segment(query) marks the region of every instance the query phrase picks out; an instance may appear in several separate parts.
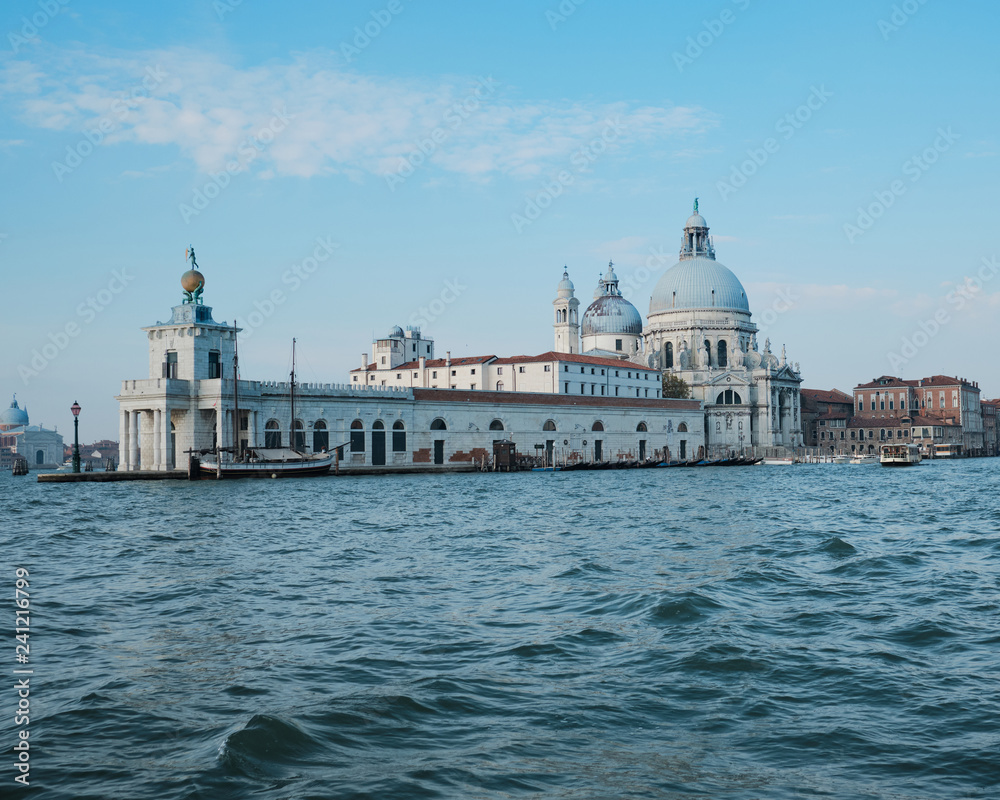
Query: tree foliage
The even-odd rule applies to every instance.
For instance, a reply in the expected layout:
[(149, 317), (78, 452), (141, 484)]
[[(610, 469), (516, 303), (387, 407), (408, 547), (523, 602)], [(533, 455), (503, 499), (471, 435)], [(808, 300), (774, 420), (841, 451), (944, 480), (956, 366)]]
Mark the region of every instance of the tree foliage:
[(681, 377), (672, 373), (664, 373), (662, 381), (662, 393), (664, 398), (669, 398), (688, 399), (691, 395), (690, 387)]

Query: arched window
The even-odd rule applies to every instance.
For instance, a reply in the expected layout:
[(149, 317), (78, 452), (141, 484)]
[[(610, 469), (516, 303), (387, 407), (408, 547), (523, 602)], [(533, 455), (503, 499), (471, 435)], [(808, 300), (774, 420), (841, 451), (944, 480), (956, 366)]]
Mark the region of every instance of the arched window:
[(431, 426), (430, 425), (431, 430), (447, 430), (447, 426), (444, 420), (440, 418), (436, 418), (436, 419), (432, 421)]
[(264, 444), (265, 448), (280, 448), (282, 445), (282, 435), (280, 429), (280, 425), (278, 421), (274, 419), (269, 419), (265, 425), (265, 429)]
[(603, 431), (605, 430), (602, 422), (598, 420), (593, 423), (592, 427), (592, 431)]
[(543, 426), (543, 431), (556, 431), (557, 429), (556, 424), (551, 420), (547, 420)]
[(406, 439), (405, 424), (400, 420), (396, 420), (393, 425), (392, 440), (392, 446), (393, 452), (405, 452), (406, 448)]
[(41, 465), (45, 463), (45, 455), (44, 450), (38, 449), (35, 454), (36, 458), (36, 465)]
[(706, 359), (705, 367), (710, 367), (711, 363), (712, 349), (710, 341), (706, 339), (704, 342), (705, 355)]
[(351, 423), (350, 438), (350, 446), (351, 452), (365, 452), (365, 439), (364, 426), (362, 420), (355, 420)]
[(677, 432), (680, 433), (688, 432), (688, 427), (686, 423), (683, 422), (679, 424), (677, 428)]
[(302, 420), (298, 419), (294, 421), (294, 432), (293, 449), (301, 451), (305, 450), (305, 437), (304, 424)]
[(663, 346), (664, 360), (664, 364), (665, 368), (673, 368), (673, 346), (672, 342), (668, 342)]
[(879, 437), (881, 441), (885, 441), (886, 435), (885, 429), (880, 429), (880, 437)]
[(374, 420), (372, 427), (373, 430), (384, 430), (385, 428), (384, 423), (380, 420)]
[(327, 423), (323, 420), (317, 420), (313, 426), (314, 433), (313, 436), (313, 451), (318, 453), (326, 451), (329, 446), (329, 432), (327, 427)]
[(496, 391), (503, 391), (504, 387), (504, 385), (502, 381), (497, 381), (496, 386)]
[(489, 430), (494, 431), (504, 431), (504, 426), (501, 420), (495, 419), (490, 423)]
[(728, 363), (728, 350), (726, 340), (719, 340), (717, 344), (717, 363), (719, 367), (726, 367)]
[(637, 426), (636, 431), (639, 432), (647, 432), (647, 426), (645, 422), (640, 422)]

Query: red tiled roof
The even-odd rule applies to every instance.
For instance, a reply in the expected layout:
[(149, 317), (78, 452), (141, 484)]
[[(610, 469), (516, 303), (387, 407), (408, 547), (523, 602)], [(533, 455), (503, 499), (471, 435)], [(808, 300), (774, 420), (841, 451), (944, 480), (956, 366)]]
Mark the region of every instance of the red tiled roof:
[(800, 389), (800, 394), (810, 399), (820, 402), (853, 404), (853, 400), (852, 396), (835, 389), (829, 390)]
[[(351, 371), (352, 372), (381, 371), (382, 372), (414, 370), (419, 368), (419, 361), (411, 361), (397, 366), (397, 367), (378, 370), (378, 365), (374, 362), (370, 364), (364, 369), (359, 368)], [(450, 361), (450, 366), (460, 366), (485, 363), (490, 362), (497, 359), (495, 355), (487, 355), (487, 356), (453, 358)], [(449, 366), (447, 359), (430, 359), (425, 362), (426, 367), (437, 368), (445, 368)]]
[(817, 415), (815, 419), (822, 420), (834, 420), (849, 419), (852, 414), (848, 411), (842, 411), (838, 412), (832, 411), (821, 415)]
[(920, 383), (921, 387), (936, 386), (957, 386), (961, 385), (975, 391), (980, 391), (978, 387), (974, 386), (971, 382), (960, 378), (941, 375), (936, 375), (922, 379)]
[(577, 354), (559, 353), (552, 351), (535, 356), (521, 355), (499, 359), (494, 363), (501, 364), (509, 364), (543, 362), (551, 362), (555, 361), (606, 366), (649, 372), (659, 372), (655, 369), (643, 367), (626, 360), (615, 359)]
[(855, 390), (862, 389), (877, 389), (881, 387), (914, 387), (919, 383), (915, 380), (906, 380), (891, 376), (882, 376), (868, 383), (856, 385)]
[(605, 408), (645, 408), (687, 410), (691, 411), (700, 409), (700, 401), (665, 398), (660, 399), (648, 398), (608, 397), (543, 393), (511, 392), (501, 392), (478, 390), (461, 390), (413, 388), (414, 399), (441, 402), (503, 404), (521, 404), (551, 406), (585, 406)]

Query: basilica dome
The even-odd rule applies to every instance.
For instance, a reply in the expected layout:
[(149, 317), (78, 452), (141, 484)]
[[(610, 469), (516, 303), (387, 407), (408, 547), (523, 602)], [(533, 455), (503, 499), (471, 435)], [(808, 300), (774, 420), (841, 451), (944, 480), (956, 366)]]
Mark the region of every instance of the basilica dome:
[(650, 302), (649, 313), (653, 314), (681, 309), (708, 309), (715, 308), (750, 312), (748, 300), (743, 286), (734, 273), (713, 258), (698, 256), (682, 260), (663, 275), (654, 288)]
[(0, 426), (15, 427), (28, 425), (29, 421), (27, 412), (19, 407), (15, 397), (11, 403), (9, 408), (0, 413)]
[(636, 308), (622, 296), (618, 287), (619, 281), (613, 269), (613, 264), (609, 264), (607, 274), (599, 281), (594, 301), (587, 308), (582, 319), (582, 336), (609, 334), (641, 335), (643, 328), (641, 316)]

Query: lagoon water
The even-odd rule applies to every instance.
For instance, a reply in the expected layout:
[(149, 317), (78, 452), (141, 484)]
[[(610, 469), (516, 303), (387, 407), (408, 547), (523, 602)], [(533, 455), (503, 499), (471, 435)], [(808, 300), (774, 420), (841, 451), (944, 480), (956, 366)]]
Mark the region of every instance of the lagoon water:
[[(31, 571), (31, 790), (17, 789), (12, 762), (14, 692), (3, 692), (1, 796), (43, 798), (723, 798), (978, 798), (1000, 796), (1000, 459), (981, 459), (892, 470), (866, 465), (683, 469), (551, 474), (403, 476), (240, 482), (38, 485), (33, 478), (0, 477), (6, 596), (13, 596), (15, 567)], [(14, 669), (13, 630), (2, 663)]]

